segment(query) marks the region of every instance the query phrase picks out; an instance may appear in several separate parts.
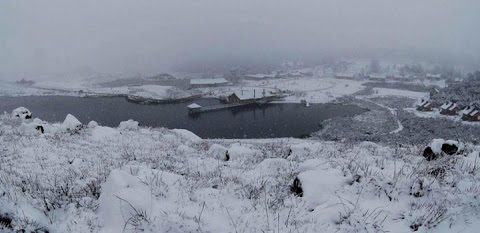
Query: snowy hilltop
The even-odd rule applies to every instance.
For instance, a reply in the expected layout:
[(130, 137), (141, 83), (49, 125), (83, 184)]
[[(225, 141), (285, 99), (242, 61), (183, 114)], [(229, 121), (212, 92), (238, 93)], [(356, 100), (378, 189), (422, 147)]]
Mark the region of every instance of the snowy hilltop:
[(123, 122), (116, 128), (103, 127), (94, 122), (85, 125), (69, 114), (63, 123), (52, 123), (10, 114), (0, 115), (0, 224), (3, 232), (254, 232), (474, 232), (480, 225), (479, 217), (480, 205), (479, 146), (451, 140), (434, 140), (430, 145), (406, 146), (386, 146), (369, 142), (347, 143), (290, 138), (254, 140), (205, 140), (186, 130), (153, 129), (140, 127), (134, 120)]

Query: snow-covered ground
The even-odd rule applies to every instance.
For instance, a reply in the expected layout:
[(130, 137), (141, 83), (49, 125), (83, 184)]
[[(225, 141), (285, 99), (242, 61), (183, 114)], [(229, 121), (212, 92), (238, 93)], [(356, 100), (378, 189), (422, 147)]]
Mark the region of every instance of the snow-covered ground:
[(415, 108), (411, 107), (413, 108), (405, 108), (405, 111), (412, 113), (416, 116), (418, 117), (427, 118), (440, 118), (449, 120), (462, 123), (462, 124), (474, 126), (480, 126), (480, 122), (463, 121), (461, 118), (462, 118), (461, 112), (457, 115), (446, 115), (440, 114), (440, 110), (438, 109), (434, 109), (433, 111), (427, 112), (419, 111)]
[(199, 89), (204, 93), (216, 97), (229, 95), (234, 92), (241, 92), (242, 89), (247, 91), (253, 89), (272, 91), (282, 91), (288, 93), (288, 96), (281, 102), (294, 103), (299, 103), (303, 100), (312, 103), (325, 103), (334, 101), (338, 98), (353, 94), (354, 93), (365, 88), (362, 85), (364, 81), (343, 80), (343, 79), (312, 77), (298, 77), (294, 78), (269, 79), (265, 80), (245, 80), (240, 84), (233, 86), (207, 88)]
[(373, 92), (372, 96), (375, 97), (392, 96), (407, 97), (417, 99), (426, 98), (430, 97), (428, 92), (420, 92), (404, 90), (397, 89), (383, 88), (373, 88)]
[[(68, 116), (64, 123), (51, 124), (37, 120), (21, 120), (9, 115), (0, 115), (0, 122), (0, 216), (4, 232), (31, 231), (42, 232), (276, 232), (411, 232), (476, 232), (479, 226), (480, 196), (479, 155), (480, 147), (466, 143), (464, 151), (460, 155), (446, 156), (434, 161), (426, 161), (421, 155), (423, 145), (404, 147), (389, 147), (369, 142), (355, 143), (343, 143), (302, 139), (228, 140), (204, 140), (185, 130), (139, 128), (136, 121), (123, 122), (118, 128), (103, 127), (93, 122), (80, 127), (73, 116)], [(34, 129), (35, 124), (44, 126), (45, 135)]]

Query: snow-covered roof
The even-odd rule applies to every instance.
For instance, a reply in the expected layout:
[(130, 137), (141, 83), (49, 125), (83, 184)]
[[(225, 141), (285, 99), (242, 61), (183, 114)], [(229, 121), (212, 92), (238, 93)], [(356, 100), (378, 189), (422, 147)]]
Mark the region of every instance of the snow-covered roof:
[(469, 115), (472, 116), (476, 116), (474, 115), (479, 114), (479, 110), (473, 110), (475, 111), (471, 111)]
[(259, 99), (257, 98), (269, 97), (274, 96), (268, 90), (264, 89), (257, 88), (255, 89), (239, 90), (234, 92), (234, 93), (240, 100)]
[(418, 103), (418, 106), (423, 107), (427, 107), (431, 105), (431, 102), (427, 100), (423, 99)]
[(246, 74), (245, 77), (250, 78), (257, 79), (274, 78), (276, 77), (276, 73), (273, 73), (269, 74)]
[(440, 78), (441, 76), (441, 74), (434, 74), (428, 73), (427, 72), (426, 77), (431, 78)]
[(455, 109), (457, 106), (457, 104), (452, 102), (449, 102), (445, 103), (440, 107), (445, 110), (450, 110), (450, 111)]
[(224, 78), (211, 78), (209, 79), (192, 79), (190, 80), (190, 84), (197, 85), (207, 85), (220, 84), (224, 84), (229, 82)]
[(191, 104), (186, 107), (190, 109), (195, 109), (203, 107), (202, 106), (198, 104), (194, 103)]
[(466, 106), (461, 112), (461, 113), (465, 114), (469, 114), (475, 109), (471, 106)]

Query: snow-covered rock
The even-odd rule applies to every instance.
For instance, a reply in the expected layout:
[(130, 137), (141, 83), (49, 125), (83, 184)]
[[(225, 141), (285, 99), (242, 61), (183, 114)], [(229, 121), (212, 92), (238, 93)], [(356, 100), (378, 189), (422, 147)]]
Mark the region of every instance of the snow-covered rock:
[(212, 144), (207, 152), (207, 153), (210, 157), (222, 160), (227, 161), (230, 159), (230, 156), (227, 148), (218, 144)]
[(136, 177), (122, 170), (117, 169), (112, 171), (106, 181), (102, 186), (102, 192), (99, 199), (99, 206), (98, 213), (100, 222), (103, 227), (101, 232), (108, 233), (113, 233), (122, 232), (126, 222), (130, 218), (145, 211), (146, 215), (151, 208), (151, 196), (149, 187), (143, 183)]
[(172, 129), (171, 131), (175, 133), (181, 137), (193, 143), (198, 143), (202, 142), (202, 139), (198, 136), (192, 132), (184, 129)]
[(87, 125), (88, 128), (94, 128), (99, 126), (99, 124), (95, 121), (90, 121)]
[(82, 124), (77, 118), (70, 114), (68, 114), (62, 124), (63, 127), (68, 131), (74, 132), (79, 130), (82, 128)]
[(22, 119), (30, 119), (32, 118), (32, 114), (31, 111), (24, 107), (18, 107), (12, 111), (12, 117), (16, 117)]
[(303, 198), (308, 204), (310, 208), (314, 208), (318, 206), (326, 203), (330, 200), (335, 199), (335, 191), (340, 188), (347, 183), (347, 179), (343, 175), (341, 172), (335, 169), (319, 169), (315, 170), (311, 170), (300, 173), (297, 177), (300, 182), (301, 187), (303, 191)]
[(130, 120), (120, 122), (119, 127), (117, 127), (121, 130), (125, 130), (126, 131), (130, 130), (130, 131), (134, 130), (138, 130), (139, 128), (139, 123), (140, 122), (129, 119)]
[(459, 153), (463, 151), (465, 146), (464, 144), (454, 140), (434, 139), (433, 139), (429, 146), (427, 146), (424, 150), (423, 155), (428, 161), (437, 159), (439, 157), (443, 155), (454, 155)]

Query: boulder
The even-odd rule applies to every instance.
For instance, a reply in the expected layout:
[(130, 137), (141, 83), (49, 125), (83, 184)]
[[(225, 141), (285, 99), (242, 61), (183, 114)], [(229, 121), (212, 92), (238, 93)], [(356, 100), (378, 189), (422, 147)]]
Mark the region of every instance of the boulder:
[(127, 131), (131, 131), (138, 130), (139, 128), (139, 123), (140, 122), (129, 119), (128, 121), (124, 121), (120, 122), (119, 127), (117, 127), (121, 130)]
[(213, 144), (209, 149), (207, 153), (209, 156), (214, 158), (226, 161), (229, 161), (230, 159), (230, 155), (227, 148), (224, 147), (218, 144)]
[(427, 161), (429, 161), (437, 159), (438, 157), (433, 151), (431, 147), (429, 146), (427, 146), (424, 151), (423, 153), (423, 157), (425, 157)]
[(438, 139), (434, 139), (424, 150), (423, 155), (426, 159), (428, 161), (434, 160), (444, 155), (455, 155), (460, 153), (463, 149), (464, 145), (458, 141), (450, 140)]
[(82, 129), (83, 125), (82, 124), (77, 118), (70, 114), (68, 114), (65, 119), (62, 125), (67, 131), (72, 132), (76, 132)]
[(18, 107), (12, 111), (12, 116), (15, 117), (22, 119), (31, 119), (32, 117), (32, 113), (27, 108), (23, 107)]
[(450, 144), (444, 143), (441, 148), (442, 152), (443, 152), (449, 155), (453, 155), (457, 153), (459, 149), (457, 145), (453, 144)]

